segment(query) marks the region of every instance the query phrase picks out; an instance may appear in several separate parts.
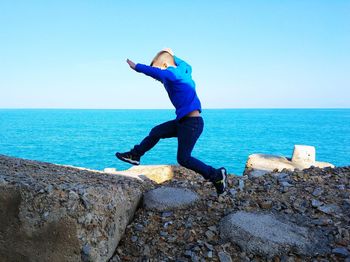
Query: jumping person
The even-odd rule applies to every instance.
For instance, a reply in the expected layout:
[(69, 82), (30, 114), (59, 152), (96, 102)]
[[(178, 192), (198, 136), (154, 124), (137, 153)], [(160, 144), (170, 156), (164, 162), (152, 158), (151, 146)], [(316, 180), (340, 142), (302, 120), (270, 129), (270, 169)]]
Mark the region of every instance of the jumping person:
[(116, 158), (134, 165), (140, 165), (140, 157), (156, 145), (160, 139), (175, 137), (178, 138), (177, 160), (179, 164), (200, 174), (206, 179), (212, 182), (216, 189), (218, 195), (222, 194), (225, 190), (227, 186), (227, 170), (223, 167), (216, 169), (191, 156), (192, 151), (203, 130), (204, 124), (203, 119), (200, 114), (202, 111), (200, 101), (196, 93), (194, 82), (191, 75), (192, 70), (191, 66), (184, 61), (174, 55), (171, 49), (167, 48), (159, 52), (151, 62), (150, 66), (138, 63), (136, 64), (127, 58), (127, 62), (132, 69), (151, 77), (163, 83), (166, 90), (172, 103), (176, 109), (176, 119), (161, 124), (156, 126), (150, 131), (149, 135), (144, 138), (140, 144), (134, 146), (130, 151), (123, 153), (116, 152)]

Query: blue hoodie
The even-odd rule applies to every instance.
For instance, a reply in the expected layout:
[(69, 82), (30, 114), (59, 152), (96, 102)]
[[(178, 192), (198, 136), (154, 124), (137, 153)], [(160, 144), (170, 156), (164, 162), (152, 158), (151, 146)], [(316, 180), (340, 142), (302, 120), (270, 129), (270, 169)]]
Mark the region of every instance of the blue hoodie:
[(176, 119), (180, 119), (185, 116), (192, 111), (197, 110), (202, 111), (200, 101), (196, 93), (195, 86), (195, 82), (193, 81), (191, 76), (192, 70), (191, 66), (184, 61), (175, 56), (174, 57), (174, 61), (177, 67), (170, 66), (166, 69), (162, 69), (142, 64), (136, 63), (135, 70), (151, 77), (163, 83), (164, 86), (172, 103), (176, 109)]

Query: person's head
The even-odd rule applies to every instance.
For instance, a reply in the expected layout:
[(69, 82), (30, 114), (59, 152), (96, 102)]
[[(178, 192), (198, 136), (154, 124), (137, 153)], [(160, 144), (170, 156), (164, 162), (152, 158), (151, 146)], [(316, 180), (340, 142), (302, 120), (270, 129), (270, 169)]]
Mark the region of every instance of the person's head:
[(154, 58), (151, 63), (150, 65), (161, 69), (165, 69), (170, 66), (176, 66), (174, 60), (173, 56), (170, 53), (166, 51), (160, 51)]

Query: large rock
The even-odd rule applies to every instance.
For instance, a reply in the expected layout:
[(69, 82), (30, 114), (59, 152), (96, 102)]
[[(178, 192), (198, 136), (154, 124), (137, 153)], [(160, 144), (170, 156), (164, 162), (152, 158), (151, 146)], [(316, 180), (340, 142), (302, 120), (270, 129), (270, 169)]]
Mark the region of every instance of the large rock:
[(220, 223), (220, 234), (222, 238), (230, 241), (240, 246), (245, 252), (263, 256), (266, 257), (273, 257), (277, 255), (285, 255), (292, 251), (293, 253), (306, 256), (312, 256), (329, 252), (329, 248), (326, 243), (326, 238), (322, 237), (322, 233), (311, 232), (310, 229), (297, 225), (288, 221), (283, 221), (271, 214), (259, 213), (254, 213), (239, 211), (223, 218)]
[(159, 187), (148, 192), (144, 194), (144, 207), (147, 209), (161, 211), (185, 208), (196, 202), (199, 198), (198, 194), (188, 189), (184, 188), (163, 187)]
[(281, 156), (277, 156), (265, 154), (253, 154), (249, 156), (245, 166), (244, 175), (247, 175), (251, 177), (257, 177), (273, 171), (282, 171), (283, 169), (292, 170), (299, 169), (301, 170), (313, 166), (322, 168), (326, 167), (330, 167), (334, 168), (334, 165), (324, 162), (315, 161), (315, 148), (311, 146), (295, 145), (292, 158), (289, 158)]
[(138, 166), (133, 166), (127, 170), (119, 171), (116, 170), (112, 168), (107, 168), (104, 170), (108, 173), (119, 174), (136, 178), (142, 180), (146, 180), (148, 179), (158, 184), (160, 184), (164, 182), (172, 179), (174, 175), (173, 167), (170, 165), (140, 165)]
[(309, 165), (307, 164), (313, 165), (316, 161), (316, 152), (315, 147), (311, 146), (301, 145), (295, 145), (294, 148), (293, 152), (292, 159), (291, 161), (294, 163), (299, 163)]
[(8, 157), (0, 155), (0, 261), (107, 261), (113, 254), (122, 236), (127, 225), (131, 220), (142, 196), (144, 189), (144, 184), (136, 179), (70, 167)]

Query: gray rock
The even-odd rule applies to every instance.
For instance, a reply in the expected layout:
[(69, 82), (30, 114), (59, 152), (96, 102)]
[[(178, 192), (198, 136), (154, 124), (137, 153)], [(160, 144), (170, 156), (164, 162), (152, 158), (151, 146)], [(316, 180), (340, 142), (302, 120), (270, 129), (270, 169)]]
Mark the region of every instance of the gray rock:
[(46, 190), (46, 192), (50, 194), (53, 190), (53, 186), (52, 185), (48, 185), (45, 190)]
[(205, 233), (206, 237), (207, 235), (208, 240), (212, 240), (215, 236), (215, 233), (213, 231), (209, 230), (208, 229)]
[(80, 198), (83, 204), (86, 209), (91, 209), (93, 206), (93, 204), (91, 200), (90, 202), (89, 195), (90, 194), (86, 193), (84, 194), (80, 197)]
[(168, 236), (168, 233), (164, 231), (160, 231), (160, 236), (164, 237)]
[(73, 191), (69, 191), (68, 198), (69, 196), (69, 200), (75, 200), (79, 199), (79, 195), (75, 192)]
[(281, 185), (284, 187), (292, 187), (293, 185), (286, 181), (281, 181), (280, 184)]
[(347, 248), (343, 247), (337, 247), (332, 249), (332, 253), (336, 255), (344, 258), (350, 256), (350, 253)]
[(206, 242), (204, 242), (204, 244), (209, 250), (213, 251), (214, 249), (213, 245), (210, 244)]
[(150, 256), (150, 249), (149, 245), (146, 244), (144, 247), (143, 251), (143, 255), (148, 256)]
[(225, 252), (221, 251), (218, 253), (219, 259), (219, 261), (222, 262), (232, 262), (232, 259), (230, 255)]
[(195, 246), (195, 247), (191, 249), (197, 252), (201, 251), (201, 248), (198, 246)]
[(91, 246), (89, 244), (85, 244), (82, 249), (82, 253), (81, 255), (82, 261), (91, 261)]
[(337, 185), (337, 188), (340, 190), (345, 190), (346, 186), (345, 188), (345, 185), (341, 184), (342, 185)]
[(136, 231), (143, 231), (144, 230), (144, 226), (140, 224), (136, 224), (135, 227)]
[(245, 184), (243, 179), (240, 179), (239, 182), (239, 186), (238, 186), (240, 191), (243, 191), (244, 187), (244, 183)]
[(217, 232), (217, 227), (215, 225), (213, 226), (208, 227), (208, 229), (214, 232)]
[(263, 176), (269, 172), (270, 171), (262, 170), (256, 169), (258, 170), (253, 170), (250, 172), (249, 173), (249, 177), (251, 178), (255, 177), (259, 177)]
[(333, 204), (329, 204), (327, 205), (323, 205), (318, 207), (318, 211), (319, 210), (324, 213), (328, 214), (333, 215), (337, 213), (339, 213), (340, 209), (337, 205)]
[(185, 227), (187, 228), (191, 228), (193, 224), (191, 221), (189, 221), (185, 223)]
[(199, 200), (199, 196), (194, 192), (188, 189), (181, 188), (163, 187), (158, 188), (150, 191), (144, 194), (144, 207), (147, 209), (162, 211), (174, 209), (180, 209), (185, 208), (189, 206)]
[(313, 196), (319, 196), (323, 193), (323, 189), (319, 187), (315, 189), (312, 193)]
[(232, 188), (229, 190), (229, 194), (230, 193), (232, 197), (235, 197), (237, 193), (237, 190)]
[(239, 245), (242, 249), (248, 253), (256, 254), (271, 257), (287, 253), (292, 250), (295, 253), (303, 255), (307, 255), (328, 252), (325, 239), (305, 228), (287, 221), (281, 221), (281, 219), (271, 214), (259, 213), (251, 213), (240, 211), (239, 212), (233, 213), (223, 218), (220, 222), (220, 234), (223, 239), (228, 240)]
[(191, 257), (191, 261), (194, 262), (199, 262), (199, 257), (193, 252)]
[(184, 254), (185, 257), (187, 258), (191, 258), (192, 256), (192, 251), (190, 250), (186, 250)]
[(323, 218), (319, 218), (314, 220), (313, 219), (312, 224), (317, 225), (325, 226), (333, 223), (334, 222), (330, 219)]
[(165, 222), (163, 226), (164, 228), (168, 228), (169, 224), (170, 225), (174, 223), (172, 221), (168, 221), (166, 222)]
[(287, 173), (276, 173), (277, 179), (281, 181), (286, 180), (290, 179), (289, 178), (289, 174)]
[[(107, 261), (113, 254), (142, 197), (144, 185), (141, 181), (118, 175), (107, 175), (97, 171), (13, 158), (0, 155), (0, 176), (9, 183), (0, 183), (0, 261), (8, 261), (8, 257), (12, 261)], [(112, 209), (107, 206), (112, 203)]]
[(324, 203), (316, 199), (312, 199), (312, 202), (311, 203), (313, 207), (319, 207), (324, 204)]
[(162, 217), (169, 217), (173, 215), (173, 212), (169, 211), (164, 212), (162, 213)]

